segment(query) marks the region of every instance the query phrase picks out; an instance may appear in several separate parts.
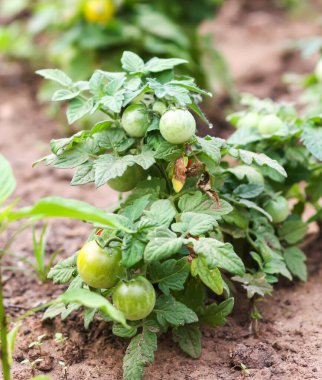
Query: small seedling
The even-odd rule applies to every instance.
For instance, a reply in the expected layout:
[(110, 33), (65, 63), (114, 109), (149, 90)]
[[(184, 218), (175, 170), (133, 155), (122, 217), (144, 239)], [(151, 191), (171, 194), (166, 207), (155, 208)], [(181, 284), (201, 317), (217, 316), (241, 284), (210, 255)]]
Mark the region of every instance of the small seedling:
[(240, 363), (240, 365), (241, 371), (244, 377), (248, 377), (250, 374), (250, 372), (246, 365), (242, 363)]
[(47, 228), (49, 224), (45, 223), (42, 228), (39, 237), (36, 236), (35, 226), (33, 226), (32, 234), (33, 240), (34, 256), (35, 254), (36, 263), (31, 265), (37, 274), (41, 282), (46, 282), (48, 273), (55, 259), (60, 252), (58, 248), (51, 256), (47, 264), (46, 265), (45, 256), (47, 244), (48, 229)]
[(58, 332), (56, 334), (55, 332), (55, 336), (54, 338), (55, 342), (59, 344), (63, 344), (68, 338), (63, 335), (62, 333)]
[(64, 380), (65, 379), (67, 379), (68, 369), (68, 367), (64, 361), (60, 361), (58, 362), (61, 367), (62, 367), (62, 372)]
[(31, 342), (28, 347), (30, 348), (37, 347), (38, 347), (40, 355), (42, 355), (42, 350), (41, 350), (43, 343), (43, 341), (46, 336), (46, 334), (45, 334), (38, 336), (36, 341)]
[(35, 359), (37, 360), (31, 361), (28, 359), (23, 360), (23, 361), (19, 363), (21, 364), (28, 365), (30, 368), (33, 376), (35, 375), (35, 371), (37, 364), (43, 361), (44, 359), (39, 358)]

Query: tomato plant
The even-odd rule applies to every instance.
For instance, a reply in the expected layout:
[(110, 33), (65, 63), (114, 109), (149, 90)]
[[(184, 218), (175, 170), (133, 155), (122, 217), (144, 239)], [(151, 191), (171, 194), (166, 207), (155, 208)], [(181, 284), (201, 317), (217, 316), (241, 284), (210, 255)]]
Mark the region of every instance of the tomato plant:
[[(301, 220), (303, 209), (299, 182), (305, 180), (305, 173), (313, 177), (321, 168), (313, 154), (316, 148), (305, 134), (306, 128), (313, 128), (318, 119), (306, 121), (298, 118), (292, 107), (247, 97), (242, 102), (249, 108), (229, 117), (239, 128), (229, 140), (209, 136), (199, 137), (196, 124), (209, 123), (199, 107), (200, 98), (211, 94), (197, 86), (193, 78), (176, 75), (175, 68), (187, 62), (180, 58), (153, 58), (147, 61), (134, 53), (125, 51), (120, 59), (123, 71), (115, 73), (96, 70), (88, 81), (74, 82), (65, 72), (50, 69), (37, 71), (43, 77), (57, 82), (63, 87), (54, 93), (53, 100), (67, 102), (67, 120), (73, 123), (90, 113), (100, 112), (101, 120), (89, 130), (83, 130), (68, 138), (50, 141), (51, 153), (39, 161), (58, 168), (75, 169), (72, 185), (87, 185), (93, 183), (99, 188), (123, 177), (121, 192), (134, 187), (129, 195), (121, 199), (113, 214), (101, 213), (96, 221), (95, 230), (88, 240), (97, 240), (102, 248), (114, 242), (121, 251), (120, 265), (123, 273), (112, 288), (91, 289), (85, 267), (78, 271), (76, 262), (81, 259), (80, 253), (58, 263), (48, 275), (57, 283), (70, 284), (70, 288), (46, 310), (45, 319), (59, 315), (57, 304), (85, 305), (84, 322), (87, 328), (97, 314), (106, 313), (113, 324), (112, 330), (115, 335), (132, 339), (124, 356), (124, 380), (141, 380), (145, 364), (153, 362), (159, 333), (169, 331), (184, 352), (197, 359), (201, 354), (201, 325), (213, 327), (224, 324), (233, 307), (232, 288), (248, 294), (248, 298), (257, 299), (271, 293), (281, 275), (291, 281), (295, 277), (305, 281), (306, 277), (305, 254), (296, 246), (305, 239), (309, 222)], [(283, 126), (281, 131), (274, 127), (267, 133), (261, 134), (258, 126), (266, 118), (265, 130), (279, 117)], [(128, 171), (139, 166), (145, 177), (132, 184), (133, 173), (127, 178)], [(287, 202), (295, 193), (299, 203), (292, 207)], [(291, 151), (285, 151), (286, 144), (294, 140)], [(300, 145), (298, 139), (301, 134), (304, 146)]]
[[(75, 79), (87, 78), (97, 66), (107, 70), (119, 70), (118, 56), (125, 50), (133, 49), (146, 59), (156, 54), (164, 58), (176, 56), (189, 61), (190, 65), (183, 69), (183, 74), (193, 74), (202, 85), (227, 93), (232, 84), (224, 59), (215, 48), (210, 34), (200, 34), (198, 26), (204, 20), (212, 18), (223, 1), (201, 0), (196, 4), (191, 1), (187, 2), (183, 0), (173, 2), (170, 8), (167, 0), (157, 0), (152, 3), (142, 0), (133, 1), (127, 0), (74, 0), (66, 2), (62, 0), (18, 2), (14, 7), (11, 0), (3, 0), (0, 5), (0, 13), (4, 19), (16, 20), (0, 28), (0, 51), (10, 57), (29, 60), (34, 68), (48, 64), (55, 65), (65, 71)], [(39, 95), (48, 97), (48, 91), (45, 86)], [(21, 18), (21, 14), (28, 14), (29, 18)], [(34, 49), (35, 44), (38, 48)]]
[[(264, 153), (278, 161), (286, 170), (289, 176), (285, 179), (279, 178), (269, 172), (265, 172), (273, 191), (280, 193), (280, 195), (266, 202), (267, 211), (277, 223), (284, 222), (288, 229), (297, 228), (302, 229), (303, 234), (306, 230), (307, 224), (304, 220), (304, 212), (309, 206), (317, 211), (309, 218), (309, 223), (321, 219), (321, 207), (319, 203), (322, 193), (320, 182), (322, 153), (322, 121), (320, 116), (312, 116), (309, 111), (309, 115), (299, 116), (292, 104), (282, 103), (275, 103), (269, 99), (262, 100), (247, 94), (240, 100), (245, 109), (228, 117), (233, 124), (238, 125), (240, 119), (249, 113), (258, 112), (263, 118), (269, 118), (272, 122), (266, 124), (267, 129), (265, 134), (260, 133), (257, 128), (252, 125), (245, 125), (241, 127), (227, 140), (237, 147), (243, 147), (260, 153)], [(286, 219), (289, 213), (291, 206), (287, 206), (285, 198), (292, 201), (292, 216)], [(300, 185), (301, 180), (305, 185)], [(276, 120), (276, 129), (274, 122)]]

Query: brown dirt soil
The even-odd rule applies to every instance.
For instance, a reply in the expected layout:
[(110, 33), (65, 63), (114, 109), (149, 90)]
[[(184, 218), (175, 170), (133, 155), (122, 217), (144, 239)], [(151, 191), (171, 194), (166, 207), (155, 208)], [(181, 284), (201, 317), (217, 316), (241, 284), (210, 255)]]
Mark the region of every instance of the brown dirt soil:
[[(247, 316), (248, 304), (244, 299), (238, 300), (234, 313), (226, 326), (215, 329), (203, 329), (203, 352), (200, 360), (193, 360), (184, 355), (171, 340), (170, 336), (161, 337), (155, 363), (146, 369), (144, 380), (213, 380), (218, 379), (229, 380), (242, 379), (247, 375), (241, 372), (241, 363), (249, 369), (249, 377), (257, 380), (271, 379), (275, 380), (322, 379), (322, 284), (321, 280), (322, 268), (321, 252), (322, 241), (307, 247), (310, 278), (307, 283), (284, 284), (278, 288), (272, 296), (264, 300), (260, 306), (264, 319), (260, 322), (256, 335), (251, 327)], [(50, 169), (43, 166), (31, 167), (33, 162), (48, 152), (48, 141), (58, 136), (57, 125), (46, 117), (42, 109), (34, 102), (31, 91), (34, 79), (25, 84), (20, 76), (17, 80), (13, 76), (0, 81), (0, 152), (9, 159), (17, 177), (17, 196), (21, 197), (21, 205), (28, 204), (43, 196), (58, 195), (84, 200), (100, 207), (109, 207), (117, 200), (116, 194), (107, 188), (96, 190), (91, 186), (79, 187), (69, 187), (70, 172)], [(77, 312), (63, 322), (58, 319), (41, 323), (41, 312), (24, 321), (17, 340), (13, 366), (13, 380), (27, 380), (33, 375), (27, 366), (19, 363), (25, 359), (35, 360), (40, 357), (44, 359), (35, 370), (35, 374), (48, 373), (56, 380), (116, 380), (122, 378), (122, 358), (128, 342), (112, 335), (109, 326), (98, 319), (88, 331), (84, 330), (82, 321)], [(278, 48), (280, 36), (309, 35), (317, 27), (298, 21), (299, 34), (292, 34), (294, 20), (287, 21), (282, 13), (270, 13), (265, 6), (251, 12), (260, 12), (262, 18), (271, 20), (269, 25), (257, 22), (255, 15), (251, 16), (256, 29), (249, 28), (249, 16), (241, 12), (243, 22), (233, 22), (234, 18), (224, 18), (236, 2), (228, 1), (214, 27), (218, 43), (232, 64), (234, 75), (240, 88), (267, 96), (276, 94), (281, 72), (293, 67), (294, 60), (284, 61), (282, 52)], [(6, 263), (19, 266), (24, 272), (4, 272), (6, 305), (13, 318), (25, 310), (50, 300), (61, 292), (62, 287), (49, 284), (40, 284), (32, 274), (27, 272), (24, 264), (10, 258)], [(50, 222), (49, 254), (61, 246), (65, 257), (75, 252), (82, 244), (89, 230), (85, 224), (65, 220)], [(31, 233), (26, 231), (13, 246), (14, 253), (31, 257)], [(29, 349), (28, 345), (43, 333), (47, 335), (40, 353), (36, 348)], [(64, 344), (55, 343), (53, 339), (55, 332), (63, 332), (68, 338)], [(268, 50), (275, 51), (273, 60)], [(0, 74), (5, 70), (0, 62)], [(306, 63), (299, 68), (305, 71)], [(275, 18), (276, 28), (271, 27)], [(66, 369), (61, 365), (62, 361), (66, 363)], [(301, 65), (295, 57), (296, 65)]]

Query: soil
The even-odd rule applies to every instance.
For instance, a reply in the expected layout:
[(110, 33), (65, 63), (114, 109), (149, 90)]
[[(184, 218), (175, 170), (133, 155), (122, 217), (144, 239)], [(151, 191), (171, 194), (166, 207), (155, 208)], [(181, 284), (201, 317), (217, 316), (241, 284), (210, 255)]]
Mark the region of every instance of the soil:
[[(203, 351), (200, 359), (194, 361), (183, 354), (171, 340), (170, 336), (164, 336), (160, 340), (155, 363), (146, 369), (144, 380), (212, 380), (216, 379), (231, 380), (246, 378), (282, 380), (322, 379), (322, 284), (321, 280), (322, 268), (321, 252), (322, 241), (319, 240), (306, 247), (310, 277), (307, 283), (285, 283), (258, 305), (264, 317), (257, 326), (251, 326), (248, 316), (248, 305), (245, 299), (238, 300), (234, 313), (224, 327), (203, 330)], [(288, 53), (282, 48), (289, 39), (301, 36), (314, 35), (319, 29), (313, 19), (308, 23), (306, 18), (289, 18), (285, 13), (268, 5), (269, 1), (257, 1), (249, 2), (227, 1), (215, 22), (206, 26), (215, 32), (217, 45), (226, 55), (239, 89), (263, 96), (279, 97), (281, 93), (292, 96), (281, 83), (281, 74), (289, 70), (305, 71), (311, 68), (312, 62), (302, 62), (297, 55)], [(34, 77), (28, 77), (14, 69), (5, 77), (1, 74), (7, 71), (7, 66), (0, 62), (0, 151), (12, 164), (17, 180), (17, 189), (15, 195), (21, 198), (20, 205), (29, 204), (44, 196), (57, 195), (83, 200), (104, 208), (111, 206), (117, 199), (117, 194), (106, 188), (95, 189), (91, 186), (69, 187), (71, 172), (54, 170), (41, 165), (32, 168), (32, 163), (48, 152), (48, 141), (52, 138), (60, 138), (58, 124), (48, 118), (45, 112), (34, 100)], [(79, 315), (75, 312), (65, 321), (56, 320), (41, 322), (41, 312), (24, 320), (17, 339), (12, 371), (14, 380), (27, 380), (33, 375), (28, 365), (19, 364), (25, 359), (32, 361), (40, 358), (44, 360), (37, 365), (35, 374), (49, 374), (56, 380), (116, 380), (122, 378), (122, 358), (128, 342), (112, 335), (110, 328), (104, 321), (96, 320), (87, 332)], [(6, 264), (18, 266), (21, 271), (4, 271), (6, 308), (13, 318), (30, 308), (50, 300), (60, 293), (64, 287), (49, 283), (41, 284), (22, 262), (9, 257)], [(50, 221), (50, 231), (47, 249), (48, 256), (57, 249), (62, 248), (62, 257), (66, 257), (80, 248), (89, 230), (84, 224), (66, 220)], [(32, 246), (31, 233), (27, 230), (13, 245), (12, 250), (19, 256), (32, 257)], [(42, 349), (27, 347), (42, 334), (46, 334)], [(61, 332), (68, 338), (62, 345), (54, 341), (55, 332)]]

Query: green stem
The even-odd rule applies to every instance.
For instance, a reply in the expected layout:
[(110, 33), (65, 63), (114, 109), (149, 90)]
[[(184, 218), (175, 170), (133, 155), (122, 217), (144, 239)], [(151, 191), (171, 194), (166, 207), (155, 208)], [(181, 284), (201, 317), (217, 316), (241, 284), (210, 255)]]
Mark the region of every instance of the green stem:
[(50, 306), (56, 302), (51, 301), (49, 302), (48, 302), (39, 306), (29, 310), (25, 313), (18, 317), (15, 321), (16, 322), (18, 322), (39, 311), (44, 309)]
[(160, 165), (156, 162), (155, 164), (159, 171), (162, 177), (164, 177), (164, 178), (166, 182), (167, 189), (169, 194), (171, 194), (171, 189), (172, 187), (168, 177), (162, 165)]
[(246, 238), (249, 243), (254, 249), (258, 250), (258, 247), (254, 241), (250, 236), (249, 234), (249, 230), (246, 230), (245, 233), (246, 234)]
[(3, 256), (0, 256), (0, 325), (1, 347), (1, 357), (2, 365), (3, 379), (6, 380), (10, 380), (11, 378), (10, 371), (10, 367), (8, 353), (8, 348), (7, 333), (8, 335), (7, 321), (4, 304), (3, 295), (2, 271), (1, 265), (2, 257)]

